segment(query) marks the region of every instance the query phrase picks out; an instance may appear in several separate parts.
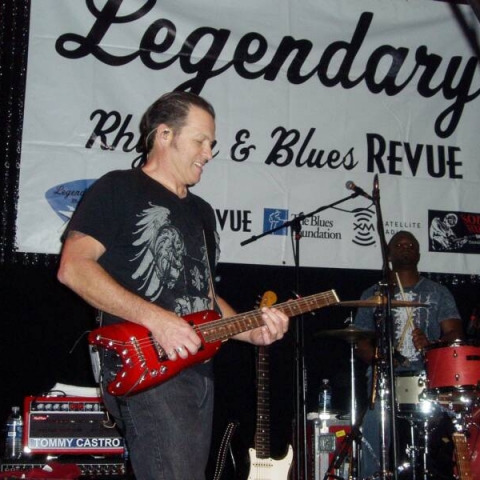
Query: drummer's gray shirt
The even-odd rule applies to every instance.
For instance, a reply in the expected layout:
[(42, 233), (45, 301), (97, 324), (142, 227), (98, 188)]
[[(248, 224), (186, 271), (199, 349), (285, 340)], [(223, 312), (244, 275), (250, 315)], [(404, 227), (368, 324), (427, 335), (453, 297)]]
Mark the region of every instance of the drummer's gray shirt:
[[(422, 330), (431, 342), (439, 340), (442, 334), (441, 327), (441, 322), (448, 319), (461, 319), (452, 294), (446, 287), (421, 276), (417, 284), (412, 287), (404, 287), (402, 294), (397, 286), (391, 300), (405, 300), (425, 304), (426, 306), (392, 308), (392, 317), (395, 342), (394, 347), (398, 349), (398, 343), (410, 313), (414, 325)], [(424, 370), (421, 352), (416, 350), (412, 342), (411, 327), (407, 327), (403, 344), (398, 351), (408, 360), (409, 364), (403, 367), (397, 367), (397, 371), (406, 370), (415, 372)], [(358, 309), (354, 323), (359, 328), (369, 330), (375, 330), (374, 312), (375, 308), (363, 308)], [(373, 296), (378, 289), (378, 285), (374, 285), (363, 292), (361, 299), (364, 300)]]

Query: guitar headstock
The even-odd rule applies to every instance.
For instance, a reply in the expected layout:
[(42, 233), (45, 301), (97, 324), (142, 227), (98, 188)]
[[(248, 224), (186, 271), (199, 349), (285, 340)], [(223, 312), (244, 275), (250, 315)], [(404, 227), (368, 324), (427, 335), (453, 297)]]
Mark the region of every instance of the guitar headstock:
[(265, 291), (261, 298), (258, 308), (269, 307), (273, 306), (277, 301), (277, 296), (275, 292), (271, 291)]

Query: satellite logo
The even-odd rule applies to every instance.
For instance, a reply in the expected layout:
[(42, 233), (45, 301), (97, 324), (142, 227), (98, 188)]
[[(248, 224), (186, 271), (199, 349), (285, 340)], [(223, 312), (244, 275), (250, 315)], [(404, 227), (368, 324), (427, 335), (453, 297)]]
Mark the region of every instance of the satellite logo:
[[(285, 209), (278, 209), (264, 208), (263, 232), (269, 231), (277, 228), (287, 221), (288, 221), (289, 211)], [(289, 233), (287, 228), (279, 228), (278, 230), (271, 233), (273, 235), (281, 235), (285, 236)]]
[(64, 222), (68, 222), (72, 216), (81, 198), (86, 190), (94, 183), (96, 179), (84, 179), (60, 184), (49, 189), (45, 194), (45, 196), (50, 206), (55, 212)]
[(373, 221), (374, 213), (367, 209), (358, 209), (354, 215), (355, 219), (354, 224), (354, 231), (355, 235), (352, 241), (356, 244), (360, 246), (369, 246), (375, 244), (375, 227)]

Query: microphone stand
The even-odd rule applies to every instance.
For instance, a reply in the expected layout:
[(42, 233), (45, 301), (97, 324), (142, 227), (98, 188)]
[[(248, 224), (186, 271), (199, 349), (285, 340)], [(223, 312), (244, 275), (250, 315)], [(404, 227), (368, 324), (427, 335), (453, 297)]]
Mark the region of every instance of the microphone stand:
[[(394, 335), (391, 311), (391, 273), (388, 261), (388, 248), (386, 240), (380, 202), (380, 195), (378, 173), (374, 178), (372, 197), (377, 217), (377, 227), (381, 249), (383, 265), (383, 273), (382, 292), (387, 301), (383, 308), (383, 312), (376, 321), (376, 328), (380, 330), (380, 364), (371, 366), (375, 369), (379, 367), (379, 376), (378, 381), (381, 413), (380, 426), (381, 453), (380, 458), (380, 479), (392, 478), (397, 479), (397, 465), (398, 451), (396, 427), (395, 385), (394, 374)], [(388, 471), (389, 464), (388, 460), (387, 429), (387, 422), (390, 423), (394, 471), (392, 476)], [(388, 420), (386, 411), (391, 412)], [(375, 394), (376, 384), (372, 388)], [(374, 362), (379, 360), (374, 358)]]
[[(295, 423), (294, 444), (296, 460), (295, 465), (295, 473), (294, 480), (307, 480), (308, 463), (307, 458), (307, 442), (306, 435), (307, 427), (306, 422), (307, 418), (306, 411), (306, 373), (304, 353), (304, 318), (302, 314), (295, 324), (295, 336), (294, 340), (295, 356), (295, 392), (296, 396), (295, 405)], [(337, 201), (319, 208), (309, 213), (305, 214), (301, 213), (293, 219), (282, 224), (259, 235), (255, 235), (244, 241), (239, 245), (244, 246), (274, 232), (284, 228), (290, 227), (295, 240), (294, 247), (295, 289), (296, 294), (300, 294), (300, 254), (301, 222), (306, 219), (322, 211), (326, 210), (353, 198), (357, 197), (360, 193), (354, 192), (354, 193)]]

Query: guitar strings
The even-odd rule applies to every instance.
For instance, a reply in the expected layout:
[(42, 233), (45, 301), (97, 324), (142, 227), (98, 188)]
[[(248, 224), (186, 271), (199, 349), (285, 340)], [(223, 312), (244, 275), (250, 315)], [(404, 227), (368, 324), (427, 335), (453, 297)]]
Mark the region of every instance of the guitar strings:
[[(289, 311), (291, 316), (300, 314), (337, 302), (334, 296), (331, 302), (321, 305), (317, 305), (317, 300), (323, 298), (332, 298), (331, 292), (325, 292), (307, 297), (301, 298), (297, 300), (284, 302), (276, 305), (275, 308), (281, 311)], [(235, 323), (248, 323), (250, 319), (258, 320), (261, 319), (261, 312), (257, 310), (229, 317), (224, 317), (202, 324), (193, 326), (194, 330), (203, 335), (202, 330), (213, 331), (226, 325), (231, 325)], [(136, 339), (139, 346), (153, 345), (156, 341), (149, 336)], [(127, 342), (113, 340), (103, 337), (115, 346), (129, 345), (131, 341)], [(317, 308), (310, 309), (312, 304)], [(164, 349), (160, 347), (165, 355)], [(251, 329), (247, 327), (246, 330)]]
[[(336, 296), (331, 291), (321, 293), (298, 299), (277, 304), (275, 308), (283, 312), (287, 311), (293, 316), (320, 308), (338, 302)], [(137, 347), (143, 348), (152, 346), (161, 360), (169, 361), (164, 349), (160, 347), (157, 341), (149, 336), (147, 336), (136, 340), (135, 345), (130, 339), (128, 342), (115, 340), (102, 337), (108, 344), (117, 347), (126, 347), (132, 349), (132, 354), (129, 358), (129, 368), (135, 367), (145, 362), (145, 356), (137, 351)], [(218, 330), (227, 325), (240, 324), (244, 323), (245, 331), (251, 329), (250, 319), (257, 322), (256, 326), (260, 326), (261, 312), (257, 310), (230, 317), (221, 318), (199, 325), (195, 325), (193, 328), (204, 337), (210, 333)], [(328, 299), (322, 305), (318, 305), (319, 299)], [(211, 341), (217, 341), (222, 339), (225, 335), (218, 336)], [(227, 328), (227, 338), (229, 333)], [(313, 304), (314, 308), (311, 308)]]

